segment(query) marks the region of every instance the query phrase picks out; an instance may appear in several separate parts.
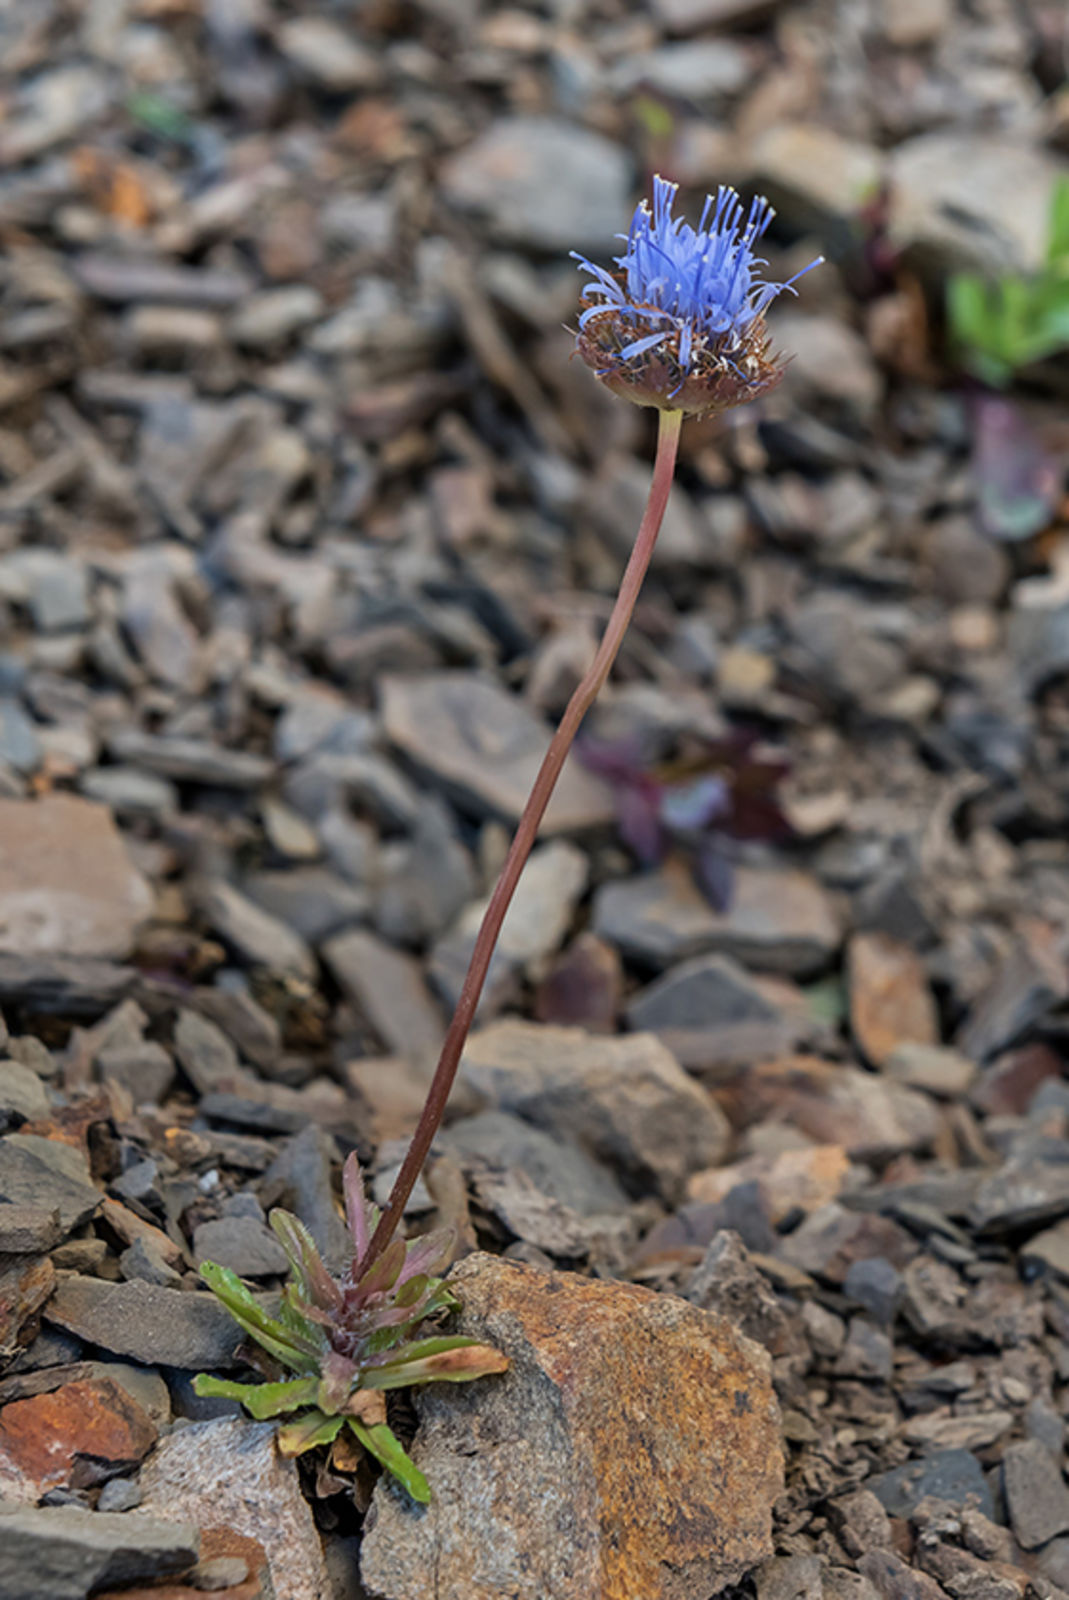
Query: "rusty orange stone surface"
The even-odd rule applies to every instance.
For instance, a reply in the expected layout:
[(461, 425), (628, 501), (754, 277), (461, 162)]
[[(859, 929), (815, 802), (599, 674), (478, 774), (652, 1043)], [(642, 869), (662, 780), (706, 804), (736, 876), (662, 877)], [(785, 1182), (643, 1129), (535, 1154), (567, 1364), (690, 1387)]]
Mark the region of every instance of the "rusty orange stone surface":
[(11, 1357), (21, 1345), (29, 1343), (34, 1329), (36, 1316), (51, 1294), (55, 1283), (55, 1271), (49, 1257), (0, 1256), (0, 1357)]
[(923, 962), (910, 947), (879, 933), (861, 933), (851, 939), (848, 950), (850, 1020), (854, 1037), (867, 1059), (875, 1066), (881, 1066), (901, 1043), (939, 1045), (940, 1033), (938, 1014)]
[(0, 1459), (38, 1485), (41, 1493), (56, 1487), (86, 1488), (140, 1463), (157, 1439), (157, 1428), (141, 1405), (111, 1378), (72, 1382), (57, 1390), (10, 1403), (0, 1411)]
[(719, 1316), (637, 1286), (548, 1272), (498, 1258), (475, 1254), (449, 1280), (463, 1302), (460, 1329), (496, 1345), (511, 1358), (510, 1372), (448, 1393), (425, 1390), (417, 1401), (422, 1421), (411, 1452), (429, 1479), (435, 1499), (424, 1511), (383, 1483), (377, 1487), (363, 1545), (362, 1578), (370, 1593), (385, 1600), (424, 1600), (429, 1573), (435, 1574), (435, 1600), (706, 1600), (771, 1553), (771, 1511), (784, 1482), (781, 1434), (767, 1354)]

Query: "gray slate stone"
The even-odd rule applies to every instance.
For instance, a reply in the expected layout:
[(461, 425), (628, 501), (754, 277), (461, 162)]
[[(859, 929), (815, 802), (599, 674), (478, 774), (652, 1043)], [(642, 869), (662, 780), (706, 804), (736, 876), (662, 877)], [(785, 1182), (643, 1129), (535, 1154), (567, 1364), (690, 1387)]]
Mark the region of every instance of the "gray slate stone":
[(1002, 1458), (1002, 1482), (1013, 1532), (1019, 1544), (1026, 1550), (1036, 1549), (1057, 1535), (1069, 1532), (1069, 1491), (1058, 1463), (1038, 1438), (1007, 1445)]
[(100, 1191), (91, 1183), (87, 1166), (79, 1153), (70, 1146), (34, 1135), (14, 1135), (0, 1139), (0, 1203), (58, 1211), (60, 1226), (65, 1236), (92, 1215), (103, 1197)]
[(419, 1062), (437, 1057), (444, 1031), (443, 1018), (426, 985), (418, 963), (413, 958), (385, 943), (370, 931), (359, 929), (334, 937), (323, 946), (322, 954), (336, 979), (387, 1049), (412, 1061)]
[[(908, 252), (914, 262), (943, 276), (950, 271), (969, 270), (997, 275), (1038, 270), (1046, 250), (1051, 195), (1060, 170), (1058, 161), (1028, 140), (996, 132), (983, 137), (973, 130), (937, 131), (898, 144), (890, 163), (890, 237), (895, 246)], [(985, 174), (982, 185), (972, 181), (979, 170)]]
[(490, 1168), (521, 1170), (542, 1193), (584, 1216), (625, 1211), (629, 1200), (609, 1170), (591, 1158), (579, 1145), (543, 1130), (505, 1111), (484, 1111), (454, 1123), (440, 1135), (439, 1144), (468, 1161), (475, 1160)]
[(92, 1512), (70, 1507), (12, 1509), (0, 1503), (0, 1592), (6, 1600), (84, 1600), (90, 1590), (151, 1580), (184, 1572), (196, 1562), (200, 1546), (199, 1531), (190, 1523), (140, 1515)]
[(95, 1278), (72, 1276), (61, 1281), (45, 1310), (47, 1320), (92, 1345), (142, 1362), (198, 1370), (232, 1366), (234, 1351), (241, 1339), (240, 1329), (222, 1306), (208, 1293), (179, 1291), (140, 1281), (113, 1283)]
[(285, 1274), (288, 1266), (287, 1258), (276, 1236), (260, 1220), (246, 1216), (230, 1216), (202, 1223), (194, 1230), (193, 1247), (198, 1266), (203, 1260), (210, 1260), (230, 1269), (242, 1277), (256, 1278)]
[(205, 1095), (242, 1077), (238, 1054), (230, 1040), (216, 1024), (190, 1009), (184, 1009), (179, 1012), (174, 1031), (173, 1042), (178, 1060), (199, 1093)]
[(508, 1020), (488, 1026), (469, 1039), (460, 1067), (461, 1080), (495, 1107), (515, 1113), (562, 1138), (576, 1139), (645, 1190), (652, 1182), (667, 1199), (677, 1200), (690, 1173), (719, 1162), (727, 1150), (728, 1128), (723, 1112), (711, 1097), (684, 1073), (667, 1049), (651, 1034), (612, 1038), (587, 1035), (583, 1031)]
[(0, 1127), (48, 1116), (49, 1108), (48, 1095), (37, 1072), (15, 1060), (0, 1060)]
[(242, 881), (245, 894), (263, 910), (293, 930), (313, 946), (355, 924), (368, 920), (370, 899), (367, 893), (347, 882), (336, 873), (322, 866), (310, 866), (287, 871), (267, 871), (251, 873)]
[(444, 195), (453, 204), (484, 217), (497, 239), (552, 255), (570, 249), (605, 249), (628, 212), (632, 174), (630, 158), (620, 146), (572, 121), (542, 116), (512, 116), (498, 119), (480, 136), (447, 163), (442, 175)]
[(733, 1059), (746, 1060), (785, 1053), (801, 1031), (798, 1022), (788, 1017), (738, 963), (726, 956), (699, 956), (676, 965), (632, 998), (625, 1012), (630, 1029), (655, 1032), (683, 1065), (693, 1071), (713, 1062)]
[(314, 979), (316, 971), (315, 957), (300, 935), (256, 904), (233, 885), (221, 880), (203, 885), (197, 896), (202, 912), (222, 939), (234, 948), (245, 962), (253, 966), (263, 966), (270, 971), (293, 975), (306, 980)]
[(866, 1487), (874, 1493), (887, 1512), (893, 1517), (908, 1518), (919, 1503), (929, 1497), (963, 1508), (972, 1505), (990, 1519), (995, 1515), (991, 1490), (977, 1457), (966, 1449), (952, 1449), (937, 1452), (866, 1480)]
[[(382, 719), (388, 737), (432, 782), (436, 783), (460, 808), (479, 817), (491, 816), (516, 824), (550, 740), (550, 731), (518, 698), (487, 679), (466, 672), (441, 672), (421, 677), (387, 677), (382, 684)], [(542, 825), (543, 835), (608, 825), (616, 815), (609, 789), (570, 758), (566, 761)]]
[(831, 901), (816, 879), (800, 872), (744, 868), (737, 870), (733, 900), (727, 912), (715, 911), (685, 871), (672, 862), (666, 868), (605, 884), (594, 898), (593, 929), (637, 961), (657, 969), (704, 952), (720, 952), (758, 970), (804, 976), (823, 967), (838, 948), (842, 929)]
[(332, 1138), (316, 1125), (309, 1124), (287, 1142), (265, 1175), (265, 1185), (282, 1182), (286, 1189), (281, 1203), (294, 1212), (309, 1229), (323, 1257), (334, 1270), (341, 1270), (349, 1264), (353, 1248), (348, 1233), (335, 1205), (332, 1181), (332, 1167), (338, 1160), (338, 1153)]

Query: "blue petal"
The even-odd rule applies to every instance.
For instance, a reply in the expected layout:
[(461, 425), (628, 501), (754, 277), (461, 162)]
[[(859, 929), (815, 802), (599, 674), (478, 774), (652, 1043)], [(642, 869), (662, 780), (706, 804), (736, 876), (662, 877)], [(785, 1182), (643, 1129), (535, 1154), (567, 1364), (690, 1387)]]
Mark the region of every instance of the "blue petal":
[(618, 353), (621, 360), (629, 360), (663, 343), (666, 333), (662, 331), (633, 342)]

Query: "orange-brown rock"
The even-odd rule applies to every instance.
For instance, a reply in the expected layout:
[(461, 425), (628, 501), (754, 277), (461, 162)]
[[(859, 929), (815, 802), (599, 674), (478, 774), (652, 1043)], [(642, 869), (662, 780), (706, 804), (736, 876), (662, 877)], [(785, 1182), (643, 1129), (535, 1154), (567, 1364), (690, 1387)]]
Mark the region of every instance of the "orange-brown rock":
[(28, 1343), (35, 1325), (33, 1320), (52, 1292), (55, 1282), (55, 1271), (49, 1256), (0, 1256), (0, 1357), (11, 1357), (21, 1344)]
[(767, 1354), (719, 1316), (637, 1286), (546, 1272), (512, 1261), (477, 1254), (464, 1261), (450, 1279), (463, 1303), (461, 1330), (492, 1342), (511, 1357), (509, 1373), (446, 1393), (426, 1390), (417, 1399), (422, 1421), (411, 1452), (431, 1483), (434, 1500), (425, 1511), (384, 1481), (377, 1487), (363, 1545), (362, 1578), (370, 1593), (385, 1600), (424, 1600), (431, 1572), (438, 1600), (704, 1600), (771, 1553), (771, 1508), (784, 1482), (780, 1429)]
[(860, 933), (850, 941), (848, 952), (850, 1017), (853, 1034), (866, 1058), (876, 1067), (883, 1064), (899, 1044), (938, 1045), (940, 1036), (937, 1010), (922, 961), (910, 947), (879, 933)]
[(55, 1487), (88, 1488), (140, 1463), (157, 1439), (157, 1429), (145, 1409), (113, 1379), (103, 1378), (68, 1383), (58, 1390), (7, 1404), (0, 1413), (0, 1462), (37, 1486), (40, 1495)]

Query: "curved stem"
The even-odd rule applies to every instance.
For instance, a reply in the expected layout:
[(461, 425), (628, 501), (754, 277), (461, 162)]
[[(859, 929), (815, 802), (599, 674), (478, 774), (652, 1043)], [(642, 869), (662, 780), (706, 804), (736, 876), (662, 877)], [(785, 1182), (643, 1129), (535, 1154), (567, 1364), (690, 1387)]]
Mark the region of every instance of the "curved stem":
[(608, 624), (592, 664), (574, 692), (548, 748), (523, 811), (497, 883), (484, 914), (461, 991), (418, 1124), (384, 1212), (358, 1270), (362, 1272), (381, 1254), (397, 1227), (440, 1124), (504, 919), (575, 735), (608, 676), (626, 633), (655, 545), (672, 483), (683, 416), (682, 411), (661, 411), (656, 459), (647, 504)]

